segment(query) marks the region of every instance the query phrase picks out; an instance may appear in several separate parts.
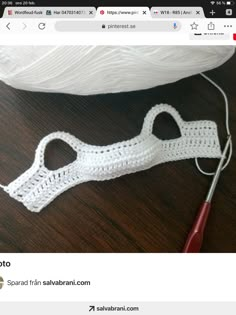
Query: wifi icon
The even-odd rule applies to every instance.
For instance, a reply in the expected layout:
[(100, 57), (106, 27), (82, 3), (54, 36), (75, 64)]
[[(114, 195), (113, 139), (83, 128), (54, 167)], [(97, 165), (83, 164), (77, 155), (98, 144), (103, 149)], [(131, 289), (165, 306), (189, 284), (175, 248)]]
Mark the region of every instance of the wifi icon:
[(212, 1), (210, 2), (212, 6), (213, 5), (215, 4), (215, 1)]

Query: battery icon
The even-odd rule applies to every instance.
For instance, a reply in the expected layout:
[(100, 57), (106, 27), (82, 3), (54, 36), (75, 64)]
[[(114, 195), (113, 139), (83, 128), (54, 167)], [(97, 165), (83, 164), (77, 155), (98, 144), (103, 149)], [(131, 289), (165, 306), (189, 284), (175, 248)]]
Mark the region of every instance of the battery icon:
[(227, 0), (226, 5), (234, 5), (236, 3), (233, 1), (228, 1)]

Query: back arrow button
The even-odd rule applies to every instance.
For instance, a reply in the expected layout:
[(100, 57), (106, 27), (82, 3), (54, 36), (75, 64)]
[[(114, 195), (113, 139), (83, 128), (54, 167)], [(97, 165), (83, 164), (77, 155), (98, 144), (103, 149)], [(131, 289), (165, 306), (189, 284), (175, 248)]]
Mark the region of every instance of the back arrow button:
[(9, 22), (6, 26), (8, 30), (12, 30), (10, 28), (10, 24)]

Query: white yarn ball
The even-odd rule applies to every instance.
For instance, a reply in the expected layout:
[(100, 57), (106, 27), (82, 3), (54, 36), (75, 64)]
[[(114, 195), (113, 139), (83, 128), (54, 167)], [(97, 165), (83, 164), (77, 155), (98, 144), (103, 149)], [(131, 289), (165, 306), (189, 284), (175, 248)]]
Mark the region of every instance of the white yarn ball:
[(16, 88), (33, 91), (65, 93), (84, 95), (107, 93), (112, 93), (145, 89), (173, 82), (192, 75), (212, 69), (222, 64), (232, 56), (235, 50), (234, 47), (228, 46), (56, 46), (0, 46), (0, 80)]

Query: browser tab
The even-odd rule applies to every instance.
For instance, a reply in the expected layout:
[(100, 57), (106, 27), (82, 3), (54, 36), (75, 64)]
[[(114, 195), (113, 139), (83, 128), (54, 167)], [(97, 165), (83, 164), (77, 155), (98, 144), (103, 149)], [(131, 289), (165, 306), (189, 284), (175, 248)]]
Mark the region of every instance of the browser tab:
[(159, 18), (157, 19), (164, 18), (203, 18), (205, 17), (203, 8), (201, 7), (152, 7), (151, 10), (151, 16), (154, 18)]
[(148, 7), (98, 7), (97, 10), (96, 18), (107, 19), (105, 18), (114, 19), (141, 19), (146, 19), (150, 17), (150, 11)]
[(17, 19), (40, 18), (51, 18), (57, 19), (65, 18), (63, 19), (70, 18), (94, 18), (96, 14), (96, 8), (94, 7), (6, 7), (3, 14), (3, 18), (12, 19), (19, 18)]

